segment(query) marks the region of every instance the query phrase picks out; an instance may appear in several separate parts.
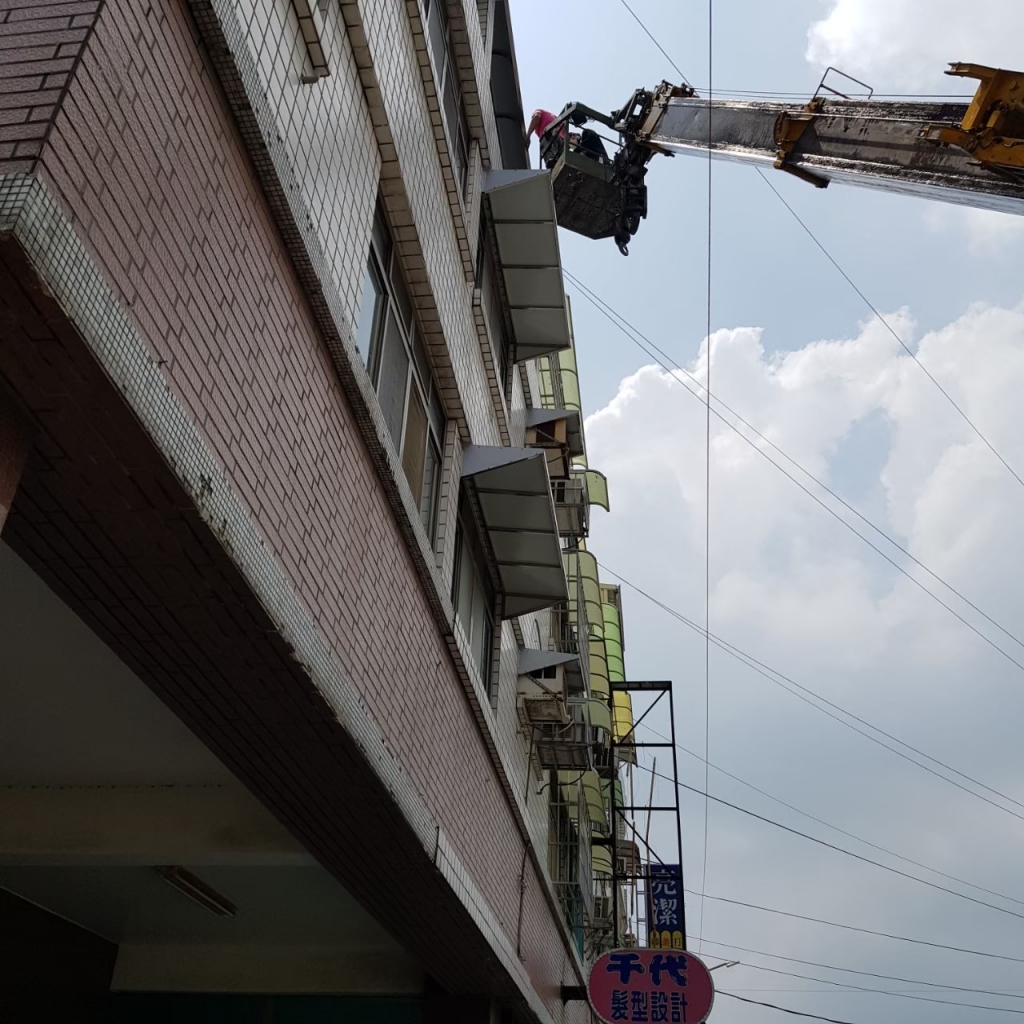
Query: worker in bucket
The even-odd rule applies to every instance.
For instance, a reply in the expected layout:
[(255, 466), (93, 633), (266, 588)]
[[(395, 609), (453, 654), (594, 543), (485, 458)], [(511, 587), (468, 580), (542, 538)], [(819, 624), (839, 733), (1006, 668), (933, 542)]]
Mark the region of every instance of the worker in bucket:
[[(540, 141), (540, 154), (545, 167), (551, 168), (561, 154), (565, 139), (565, 122), (558, 126), (557, 130), (551, 131), (552, 126), (557, 119), (556, 115), (544, 109), (538, 109), (533, 112), (527, 131), (528, 144), (535, 133)], [(589, 158), (602, 162), (608, 162), (608, 157), (600, 137), (591, 130), (583, 128), (579, 135), (570, 132), (569, 143), (571, 148), (577, 149)]]

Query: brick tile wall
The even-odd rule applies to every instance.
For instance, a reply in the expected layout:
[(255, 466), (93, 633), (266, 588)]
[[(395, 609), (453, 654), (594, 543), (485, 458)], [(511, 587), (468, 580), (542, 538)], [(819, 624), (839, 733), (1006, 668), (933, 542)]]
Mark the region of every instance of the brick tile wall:
[(94, 25), (102, 0), (58, 0), (50, 3), (29, 3), (25, 0), (11, 0), (0, 7), (0, 160), (0, 174), (33, 169), (49, 130), (52, 119)]
[[(389, 507), (278, 234), (253, 178), (246, 152), (183, 4), (156, 6), (137, 0), (105, 9), (51, 132), (41, 168), (144, 337), (169, 386), (194, 419), (307, 609), (331, 640), (334, 652), (452, 842), (508, 936), (517, 931), (521, 840)], [(436, 200), (445, 185), (437, 160), (418, 136), (424, 101), (408, 84), (416, 53), (409, 27), (386, 18), (383, 2), (367, 13), (367, 36), (374, 53), (394, 53), (394, 66), (377, 65), (384, 93), (396, 107), (390, 123), (413, 215), (424, 240), (424, 269), (430, 278), (474, 441), (493, 444), (497, 439), (456, 238), (446, 208)], [(352, 122), (364, 136), (321, 154), (303, 177), (328, 238), (336, 239), (330, 262), (336, 285), (354, 315), (359, 265), (365, 255), (376, 148), (356, 68), (331, 63)], [(495, 731), (507, 761), (525, 769), (525, 748), (515, 726), (511, 629), (505, 626)], [(544, 881), (535, 875), (527, 888), (540, 902), (526, 923), (534, 965), (557, 963), (565, 952), (541, 894)], [(158, 627), (141, 604), (116, 614), (96, 600), (94, 614), (139, 629)], [(303, 58), (294, 46), (273, 55), (295, 75)], [(125, 529), (123, 543), (144, 547), (145, 531)], [(135, 653), (157, 672), (142, 646)]]

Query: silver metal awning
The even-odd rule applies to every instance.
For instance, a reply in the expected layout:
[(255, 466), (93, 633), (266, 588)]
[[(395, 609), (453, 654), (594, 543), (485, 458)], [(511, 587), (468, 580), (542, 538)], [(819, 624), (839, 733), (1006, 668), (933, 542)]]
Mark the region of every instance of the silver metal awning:
[(570, 454), (576, 456), (585, 455), (584, 438), (579, 410), (532, 408), (527, 410), (526, 417), (526, 427), (537, 427), (555, 421), (564, 419), (567, 423), (567, 440)]
[(495, 232), (499, 257), (513, 328), (517, 361), (530, 359), (571, 347), (571, 339), (558, 240), (555, 208), (549, 172), (540, 170), (493, 170), (486, 175), (484, 188)]
[(529, 675), (553, 667), (579, 661), (579, 655), (527, 648), (520, 648), (518, 654), (518, 675)]
[(472, 489), (478, 503), (496, 562), (504, 599), (504, 615), (511, 617), (546, 608), (569, 599), (544, 450), (470, 445), (463, 454), (462, 477)]

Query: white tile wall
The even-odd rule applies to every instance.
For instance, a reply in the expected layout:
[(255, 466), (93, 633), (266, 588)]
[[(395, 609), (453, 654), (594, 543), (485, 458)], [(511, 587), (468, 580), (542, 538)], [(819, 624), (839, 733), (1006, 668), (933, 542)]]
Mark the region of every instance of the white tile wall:
[[(289, 0), (234, 0), (269, 105), (304, 200), (350, 330), (357, 321), (372, 215), (383, 173), (389, 211), (398, 209), (396, 239), (414, 239), (422, 255), (407, 262), (412, 291), (434, 354), (440, 338), (455, 394), (448, 387), (448, 373), (438, 375), (450, 412), (466, 425), (463, 438), (453, 424), (448, 430), (437, 558), (443, 580), (450, 580), (454, 550), (454, 509), (463, 444), (501, 444), (500, 432), (472, 310), (472, 290), (449, 202), (449, 189), (435, 142), (436, 132), (421, 71), (424, 53), (422, 31), (414, 13), (419, 0), (348, 0), (345, 19), (337, 2), (327, 5), (321, 37), (330, 74), (312, 85), (301, 82), (311, 67), (297, 16)], [(528, 766), (528, 738), (519, 725), (516, 707), (517, 642), (511, 621), (501, 624), (498, 691), (494, 704), (481, 694), (494, 742), (532, 838), (543, 858), (547, 845), (548, 811)], [(496, 164), (500, 157), (489, 89), (490, 65), (475, 0), (450, 0), (464, 11), (462, 24), (472, 57), (475, 93), (489, 157)], [(509, 433), (512, 445), (522, 445), (527, 402), (521, 370), (516, 368), (509, 408)], [(482, 148), (474, 147), (471, 189), (463, 227), (475, 244)], [(548, 615), (524, 616), (520, 624), (527, 645), (535, 645), (538, 625), (546, 645)], [(360, 23), (373, 72), (369, 75), (348, 34), (354, 18)], [(536, 395), (536, 371), (527, 370), (532, 392)]]

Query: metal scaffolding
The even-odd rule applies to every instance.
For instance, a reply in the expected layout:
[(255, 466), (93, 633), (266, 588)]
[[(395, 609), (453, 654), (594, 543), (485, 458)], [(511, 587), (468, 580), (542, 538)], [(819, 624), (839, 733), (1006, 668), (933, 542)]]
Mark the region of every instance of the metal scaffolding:
[[(671, 681), (617, 681), (611, 683), (610, 705), (614, 702), (616, 692), (654, 697), (624, 736), (610, 741), (610, 763), (615, 774), (611, 787), (609, 836), (596, 838), (594, 846), (610, 846), (612, 850), (611, 864), (612, 932), (613, 948), (618, 948), (626, 937), (623, 929), (622, 884), (627, 883), (638, 884), (646, 897), (652, 880), (651, 857), (659, 864), (663, 860), (649, 848), (641, 850), (647, 844), (637, 831), (631, 819), (636, 811), (673, 816), (676, 859), (672, 862), (679, 865), (682, 881), (682, 826), (679, 796), (678, 758), (675, 743), (674, 695)], [(668, 803), (645, 806), (626, 803), (619, 787), (614, 784), (617, 773), (617, 765), (621, 760), (636, 763), (637, 751), (667, 748), (671, 753), (672, 800)], [(666, 700), (668, 704), (671, 740), (667, 741), (637, 739), (636, 729), (652, 711)], [(686, 931), (684, 918), (682, 927), (684, 949)], [(638, 909), (644, 901), (638, 900)]]

